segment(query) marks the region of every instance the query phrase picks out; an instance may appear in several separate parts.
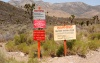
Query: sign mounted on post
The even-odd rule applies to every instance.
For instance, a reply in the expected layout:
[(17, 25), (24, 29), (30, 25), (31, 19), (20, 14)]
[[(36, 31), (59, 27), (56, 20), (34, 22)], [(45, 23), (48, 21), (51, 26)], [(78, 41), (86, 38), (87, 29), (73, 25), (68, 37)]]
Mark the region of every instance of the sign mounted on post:
[(45, 31), (43, 30), (34, 30), (33, 33), (33, 39), (38, 41), (45, 40)]
[[(46, 27), (45, 15), (45, 11), (40, 9), (42, 8), (40, 7), (38, 7), (38, 10), (33, 10), (33, 20), (34, 18), (33, 22), (34, 20), (33, 24), (33, 28), (41, 28), (41, 29)], [(45, 31), (43, 30), (37, 29), (39, 30), (34, 30), (33, 33), (33, 39), (37, 41), (38, 41), (38, 57), (40, 60), (40, 43), (41, 45), (40, 41), (45, 40)]]
[(34, 22), (32, 23), (34, 23), (33, 27), (36, 28), (46, 28), (46, 21), (44, 20), (34, 20)]
[(46, 28), (46, 26), (45, 15), (45, 11), (40, 9), (36, 10), (34, 10), (33, 13), (34, 20), (33, 25), (34, 23), (34, 28)]
[(76, 39), (76, 25), (68, 25), (64, 26), (54, 26), (54, 40), (71, 40)]
[(38, 9), (40, 10), (34, 10), (33, 13), (34, 20), (40, 20), (38, 19), (43, 20), (45, 19), (45, 12), (46, 11), (42, 10)]

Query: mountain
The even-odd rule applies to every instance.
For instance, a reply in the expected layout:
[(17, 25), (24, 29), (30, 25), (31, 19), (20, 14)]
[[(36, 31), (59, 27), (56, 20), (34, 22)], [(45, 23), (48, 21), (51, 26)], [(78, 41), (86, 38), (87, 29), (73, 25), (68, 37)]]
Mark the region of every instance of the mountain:
[[(96, 6), (92, 6), (84, 3), (82, 2), (72, 2), (58, 3), (52, 3), (40, 1), (35, 1), (36, 5), (37, 6), (35, 7), (40, 6), (44, 9), (50, 13), (48, 15), (52, 16), (61, 17), (68, 17), (73, 14), (78, 17), (92, 17), (96, 15), (100, 16), (100, 11), (99, 13), (100, 9), (100, 5)], [(15, 6), (22, 7), (27, 3), (30, 3), (31, 4), (35, 2), (32, 0), (10, 0), (9, 3)]]

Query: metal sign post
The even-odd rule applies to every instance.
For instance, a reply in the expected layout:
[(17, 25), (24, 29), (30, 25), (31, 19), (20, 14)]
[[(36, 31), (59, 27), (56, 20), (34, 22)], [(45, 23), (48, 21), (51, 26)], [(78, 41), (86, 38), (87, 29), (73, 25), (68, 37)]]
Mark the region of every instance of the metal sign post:
[(64, 54), (66, 57), (67, 53), (67, 44), (66, 46), (67, 42), (68, 41), (64, 40)]
[(41, 7), (38, 7), (38, 9), (33, 11), (34, 20), (32, 21), (34, 21), (33, 24), (34, 24), (33, 27), (33, 28), (37, 28), (39, 30), (34, 30), (33, 33), (34, 36), (33, 37), (34, 40), (38, 41), (38, 49), (37, 47), (38, 51), (38, 59), (40, 59), (40, 53), (41, 53), (40, 49), (41, 41), (44, 40), (45, 40), (45, 30), (41, 30), (46, 27), (45, 14), (44, 10), (41, 10)]
[(40, 60), (40, 41), (38, 41), (38, 57)]

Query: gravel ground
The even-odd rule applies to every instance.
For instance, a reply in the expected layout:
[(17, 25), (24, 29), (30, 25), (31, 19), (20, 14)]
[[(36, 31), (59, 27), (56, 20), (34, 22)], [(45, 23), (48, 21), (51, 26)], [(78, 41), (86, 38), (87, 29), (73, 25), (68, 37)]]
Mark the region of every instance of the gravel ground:
[(86, 56), (86, 58), (79, 57), (78, 55), (74, 55), (70, 56), (60, 57), (50, 58), (42, 60), (42, 63), (100, 63), (100, 49), (97, 50), (99, 51), (90, 51)]

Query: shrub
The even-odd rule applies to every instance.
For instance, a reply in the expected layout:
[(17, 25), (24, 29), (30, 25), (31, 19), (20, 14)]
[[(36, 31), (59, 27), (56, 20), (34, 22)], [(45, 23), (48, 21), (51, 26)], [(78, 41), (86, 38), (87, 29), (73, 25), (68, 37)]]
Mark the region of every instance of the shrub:
[[(67, 41), (66, 43), (68, 51), (67, 50), (68, 54), (70, 54), (70, 50), (72, 50), (75, 40), (69, 40), (71, 41)], [(58, 57), (63, 56), (64, 52), (64, 45), (60, 45), (60, 46), (57, 51), (56, 54)]]
[(34, 44), (30, 45), (29, 52), (29, 56), (30, 58), (34, 58), (37, 57), (37, 45), (39, 44), (36, 43), (32, 43)]
[(29, 45), (33, 44), (33, 38), (32, 37), (28, 37), (27, 39), (27, 43), (26, 41), (27, 45)]
[(14, 41), (9, 41), (6, 45), (6, 50), (10, 52), (12, 51), (16, 51), (17, 50), (15, 45)]
[(92, 40), (94, 41), (90, 41), (88, 44), (90, 50), (97, 50), (100, 46), (100, 40)]
[(43, 48), (44, 51), (46, 51), (42, 53), (47, 56), (49, 55), (53, 57), (56, 55), (56, 51), (58, 46), (57, 46), (56, 42), (53, 41), (55, 40), (47, 40), (46, 42), (42, 44)]
[(20, 34), (20, 43), (23, 43), (27, 41), (27, 35), (25, 34)]
[(70, 40), (68, 41), (67, 42), (67, 47), (70, 51), (71, 50), (75, 42), (75, 40)]
[(14, 40), (15, 44), (18, 45), (20, 44), (20, 37), (17, 35), (15, 35)]
[(27, 41), (27, 37), (26, 34), (19, 34), (21, 35), (17, 35), (14, 37), (14, 41), (16, 45), (18, 45)]
[(17, 46), (17, 48), (18, 50), (27, 54), (29, 53), (29, 45), (28, 47), (26, 43), (21, 43), (21, 44)]
[(89, 37), (91, 40), (95, 40), (96, 39), (100, 40), (100, 33), (94, 33), (89, 36)]
[(64, 48), (62, 44), (58, 49), (56, 53), (57, 56), (59, 57), (63, 55), (64, 53)]
[(75, 41), (75, 43), (74, 43), (72, 48), (70, 52), (72, 54), (85, 55), (88, 51), (88, 43), (80, 41)]

